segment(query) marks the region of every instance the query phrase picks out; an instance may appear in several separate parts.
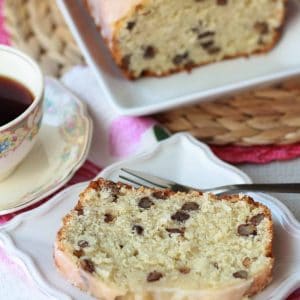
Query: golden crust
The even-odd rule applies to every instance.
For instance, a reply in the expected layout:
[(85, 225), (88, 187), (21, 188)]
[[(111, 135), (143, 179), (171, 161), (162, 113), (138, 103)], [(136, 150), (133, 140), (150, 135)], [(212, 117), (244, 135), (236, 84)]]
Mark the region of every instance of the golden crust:
[(272, 279), (272, 272), (274, 263), (274, 259), (272, 259), (272, 263), (270, 263), (269, 268), (268, 268), (264, 270), (259, 274), (255, 277), (253, 282), (248, 290), (245, 295), (250, 296), (252, 296), (263, 290), (271, 281)]

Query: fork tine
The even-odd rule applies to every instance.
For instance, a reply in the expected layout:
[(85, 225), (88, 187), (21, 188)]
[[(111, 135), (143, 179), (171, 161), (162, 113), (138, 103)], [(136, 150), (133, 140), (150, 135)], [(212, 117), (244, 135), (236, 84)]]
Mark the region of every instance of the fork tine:
[(148, 185), (137, 181), (131, 178), (121, 175), (119, 175), (119, 178), (128, 182), (132, 184), (134, 184), (138, 186), (143, 186), (148, 188), (152, 188), (152, 187)]
[(171, 182), (169, 183), (165, 180), (161, 179), (157, 177), (151, 176), (152, 175), (142, 173), (142, 172), (130, 170), (125, 168), (121, 168), (121, 172), (122, 171), (132, 176), (150, 184), (163, 189), (170, 188), (172, 184)]

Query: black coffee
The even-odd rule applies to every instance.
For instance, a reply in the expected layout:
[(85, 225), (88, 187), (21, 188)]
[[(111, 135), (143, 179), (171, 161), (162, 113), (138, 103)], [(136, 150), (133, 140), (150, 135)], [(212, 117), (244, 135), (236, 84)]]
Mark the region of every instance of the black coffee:
[(21, 114), (30, 106), (34, 99), (32, 94), (25, 86), (20, 83), (16, 81), (6, 77), (0, 76), (0, 126), (4, 125), (18, 117)]

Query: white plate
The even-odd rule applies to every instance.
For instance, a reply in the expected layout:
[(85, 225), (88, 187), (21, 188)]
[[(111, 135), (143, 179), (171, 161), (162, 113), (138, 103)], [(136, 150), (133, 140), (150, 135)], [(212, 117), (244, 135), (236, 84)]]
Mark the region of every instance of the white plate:
[(197, 68), (190, 73), (179, 73), (165, 78), (149, 78), (133, 81), (126, 80), (113, 61), (91, 18), (84, 7), (82, 0), (57, 0), (63, 14), (87, 61), (94, 71), (108, 101), (123, 115), (143, 115), (165, 110), (185, 104), (199, 102), (228, 93), (252, 87), (258, 85), (274, 82), (293, 75), (300, 74), (300, 4), (298, 0), (290, 0), (288, 19), (281, 39), (276, 48), (267, 54), (230, 60)]
[(9, 177), (5, 180), (0, 182), (0, 195), (2, 195), (0, 203), (0, 215), (14, 212), (29, 206), (39, 201), (59, 189), (72, 177), (75, 172), (85, 161), (89, 151), (92, 132), (92, 122), (83, 103), (65, 88), (57, 81), (51, 78), (47, 78), (44, 106), (44, 114), (37, 143), (27, 157)]
[[(17, 217), (5, 226), (0, 234), (0, 241), (10, 254), (23, 262), (41, 290), (47, 295), (62, 299), (88, 300), (92, 298), (66, 282), (56, 270), (54, 264), (52, 255), (54, 239), (57, 231), (61, 225), (61, 218), (74, 206), (78, 199), (78, 194), (86, 187), (87, 183), (81, 183), (66, 189), (44, 205), (32, 211)], [(162, 176), (167, 176), (182, 183), (186, 182), (196, 186), (210, 186), (220, 184), (243, 183), (249, 183), (250, 179), (240, 171), (222, 162), (211, 153), (207, 146), (200, 143), (190, 136), (185, 134), (179, 134), (173, 136), (147, 152), (131, 159), (114, 165), (103, 171), (100, 175), (110, 179), (116, 180), (120, 166), (143, 170)], [(274, 198), (261, 194), (257, 194), (253, 197), (265, 204), (272, 210), (275, 227), (275, 253), (276, 259), (274, 280), (268, 288), (253, 299), (257, 300), (282, 300), (300, 284), (300, 254), (299, 250), (300, 244), (300, 225), (284, 205)]]

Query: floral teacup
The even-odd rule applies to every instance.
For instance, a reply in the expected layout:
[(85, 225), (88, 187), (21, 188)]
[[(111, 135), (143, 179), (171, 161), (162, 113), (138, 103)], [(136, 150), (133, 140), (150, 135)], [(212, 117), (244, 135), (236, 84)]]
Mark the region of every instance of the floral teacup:
[[(34, 99), (25, 111), (16, 118), (8, 123), (0, 126), (0, 180), (2, 180), (9, 176), (18, 165), (27, 155), (34, 145), (37, 139), (37, 134), (39, 130), (42, 118), (44, 82), (42, 73), (37, 64), (32, 59), (15, 49), (5, 46), (0, 46), (0, 75), (14, 80), (22, 84), (31, 92), (34, 97)], [(0, 109), (3, 104), (0, 103)]]

